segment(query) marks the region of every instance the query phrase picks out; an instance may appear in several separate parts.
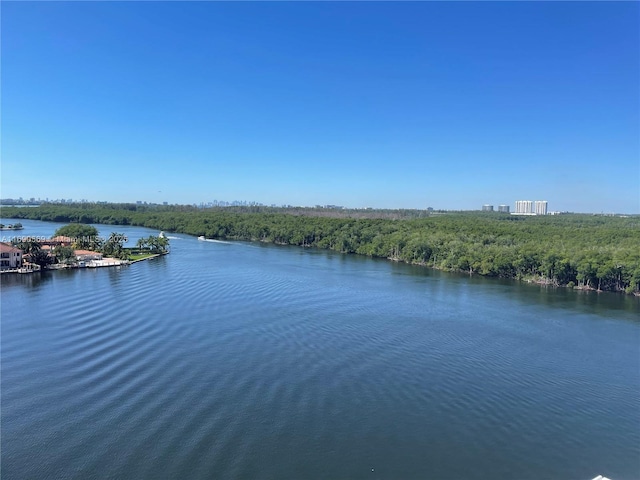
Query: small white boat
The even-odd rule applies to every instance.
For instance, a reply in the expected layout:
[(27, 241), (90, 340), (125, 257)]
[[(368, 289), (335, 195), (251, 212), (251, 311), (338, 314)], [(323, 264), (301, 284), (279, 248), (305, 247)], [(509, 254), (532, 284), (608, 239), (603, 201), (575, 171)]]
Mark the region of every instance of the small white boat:
[(164, 231), (161, 231), (158, 236), (160, 238), (166, 238)]
[(231, 244), (231, 242), (223, 241), (224, 240), (208, 239), (204, 237), (206, 236), (200, 236), (196, 238), (200, 241), (203, 241), (215, 243), (224, 244)]

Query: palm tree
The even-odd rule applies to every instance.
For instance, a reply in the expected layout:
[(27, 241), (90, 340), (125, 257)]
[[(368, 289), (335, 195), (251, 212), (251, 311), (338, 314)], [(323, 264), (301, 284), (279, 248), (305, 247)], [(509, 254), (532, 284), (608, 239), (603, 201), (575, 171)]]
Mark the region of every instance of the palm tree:
[(23, 255), (30, 255), (39, 252), (41, 249), (41, 243), (34, 240), (25, 239), (25, 240), (14, 242), (14, 246), (15, 246), (23, 251)]
[(140, 251), (141, 251), (144, 249), (148, 248), (148, 243), (147, 239), (143, 238), (139, 238), (136, 244), (136, 248)]
[(109, 237), (109, 238), (105, 243), (102, 248), (102, 253), (105, 255), (118, 257), (122, 255), (124, 250), (123, 246), (125, 235), (116, 232), (112, 232)]

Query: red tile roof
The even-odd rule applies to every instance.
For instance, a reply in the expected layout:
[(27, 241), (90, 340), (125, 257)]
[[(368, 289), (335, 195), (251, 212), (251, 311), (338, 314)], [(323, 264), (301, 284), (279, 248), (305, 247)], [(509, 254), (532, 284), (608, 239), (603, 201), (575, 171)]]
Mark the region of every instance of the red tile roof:
[(22, 253), (22, 250), (18, 248), (14, 247), (8, 243), (0, 242), (0, 252), (3, 253)]
[(74, 254), (77, 256), (84, 255), (102, 255), (98, 252), (86, 250), (74, 250)]

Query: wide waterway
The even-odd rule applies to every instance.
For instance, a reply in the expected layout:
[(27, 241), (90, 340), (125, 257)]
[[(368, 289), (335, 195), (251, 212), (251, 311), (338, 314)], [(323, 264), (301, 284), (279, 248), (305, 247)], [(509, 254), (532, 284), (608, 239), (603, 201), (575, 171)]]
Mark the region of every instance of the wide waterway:
[[(172, 234), (170, 255), (124, 267), (3, 275), (1, 293), (1, 473), (3, 479), (557, 479), (588, 480), (601, 473), (615, 480), (640, 479), (640, 299), (621, 295), (571, 291), (447, 273), (383, 261), (316, 250), (249, 243), (214, 243)], [(60, 224), (24, 220), (21, 235), (50, 236)], [(159, 232), (141, 228), (98, 225), (101, 235), (123, 231), (134, 244), (137, 238)]]

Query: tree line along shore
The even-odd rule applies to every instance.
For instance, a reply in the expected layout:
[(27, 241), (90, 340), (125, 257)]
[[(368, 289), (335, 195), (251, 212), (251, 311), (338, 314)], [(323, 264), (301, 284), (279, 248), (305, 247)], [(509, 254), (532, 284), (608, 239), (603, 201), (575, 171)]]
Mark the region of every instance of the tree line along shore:
[(424, 211), (405, 211), (331, 212), (321, 209), (282, 209), (267, 207), (230, 208), (224, 207), (202, 209), (190, 206), (151, 206), (132, 204), (99, 204), (84, 203), (71, 205), (45, 205), (29, 208), (3, 207), (0, 213), (5, 218), (117, 225), (132, 225), (217, 239), (257, 241), (319, 248), (383, 258), (445, 270), (530, 281), (577, 288), (640, 294), (640, 216), (608, 216), (577, 214), (524, 217), (501, 214), (466, 212), (435, 214)]

